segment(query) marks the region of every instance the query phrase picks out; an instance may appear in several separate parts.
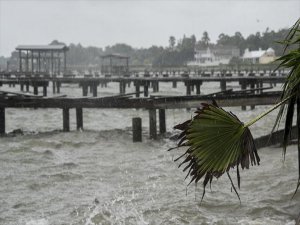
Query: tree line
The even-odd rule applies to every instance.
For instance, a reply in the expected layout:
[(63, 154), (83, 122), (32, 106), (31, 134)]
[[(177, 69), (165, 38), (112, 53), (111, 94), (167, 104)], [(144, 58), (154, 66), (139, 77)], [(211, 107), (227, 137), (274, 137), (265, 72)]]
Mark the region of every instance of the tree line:
[[(130, 64), (135, 65), (171, 66), (181, 66), (194, 59), (194, 55), (195, 49), (205, 49), (208, 47), (212, 48), (216, 47), (236, 47), (240, 49), (241, 55), (247, 47), (251, 50), (256, 50), (260, 48), (265, 49), (272, 47), (275, 51), (276, 55), (281, 55), (283, 46), (273, 40), (283, 40), (287, 33), (287, 29), (281, 29), (277, 31), (266, 29), (263, 33), (258, 32), (245, 37), (239, 32), (237, 32), (233, 35), (229, 35), (222, 33), (218, 36), (216, 43), (211, 42), (208, 32), (206, 30), (198, 40), (194, 34), (188, 37), (184, 35), (182, 38), (176, 38), (173, 36), (169, 36), (169, 45), (164, 47), (154, 45), (149, 48), (135, 48), (124, 43), (120, 43), (110, 46), (106, 46), (105, 48), (97, 47), (84, 47), (80, 44), (69, 44), (68, 60), (68, 64), (73, 65), (98, 65), (100, 62), (102, 54), (103, 55), (115, 53), (126, 55), (130, 57)], [(58, 44), (62, 42), (55, 40), (50, 44)]]

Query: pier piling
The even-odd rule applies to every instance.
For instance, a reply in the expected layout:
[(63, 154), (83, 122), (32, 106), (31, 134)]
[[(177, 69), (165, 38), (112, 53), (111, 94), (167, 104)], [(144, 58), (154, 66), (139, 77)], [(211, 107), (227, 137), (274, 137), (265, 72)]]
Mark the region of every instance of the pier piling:
[(69, 108), (63, 108), (63, 131), (65, 132), (69, 132), (70, 130), (69, 115)]
[(140, 117), (136, 117), (132, 119), (132, 126), (133, 138), (133, 142), (141, 142), (142, 140), (142, 121)]
[(5, 108), (1, 107), (0, 110), (0, 135), (6, 134), (5, 133)]
[(149, 112), (149, 123), (150, 135), (150, 139), (155, 139), (153, 140), (157, 139), (157, 133), (156, 118), (156, 109), (150, 109)]
[(76, 116), (77, 130), (83, 130), (83, 112), (82, 108), (76, 108)]
[(166, 122), (165, 109), (159, 109), (159, 124), (160, 134), (162, 134), (166, 133)]

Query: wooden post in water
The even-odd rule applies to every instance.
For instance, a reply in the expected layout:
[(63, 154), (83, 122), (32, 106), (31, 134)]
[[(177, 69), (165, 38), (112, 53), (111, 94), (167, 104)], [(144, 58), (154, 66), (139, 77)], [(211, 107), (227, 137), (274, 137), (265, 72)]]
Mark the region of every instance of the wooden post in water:
[(38, 95), (38, 87), (35, 83), (34, 88), (34, 95)]
[(222, 91), (226, 91), (226, 81), (225, 80), (221, 80), (220, 83), (221, 92)]
[(43, 96), (47, 96), (47, 85), (44, 84), (43, 87)]
[(0, 135), (6, 134), (5, 133), (5, 109), (6, 108), (2, 107), (0, 109)]
[(57, 93), (56, 92), (56, 82), (54, 81), (52, 82), (52, 86), (53, 94)]
[(26, 92), (29, 92), (29, 82), (27, 82), (26, 85)]
[(203, 82), (197, 82), (196, 87), (196, 94), (199, 95), (200, 95), (201, 92), (200, 87), (202, 83)]
[(148, 84), (145, 84), (144, 87), (144, 97), (148, 97)]
[(56, 84), (57, 88), (57, 92), (59, 95), (60, 92), (61, 82), (58, 81)]
[(87, 96), (88, 94), (88, 85), (86, 83), (82, 83), (81, 86), (82, 86), (82, 90), (83, 96)]
[[(251, 82), (250, 87), (250, 89), (255, 89), (255, 83), (253, 82)], [(251, 105), (251, 110), (255, 109), (255, 105)], [(252, 91), (250, 92), (254, 94), (255, 92), (256, 91)]]
[(177, 88), (177, 82), (175, 81), (172, 82), (172, 87), (175, 88)]
[(186, 86), (186, 95), (189, 96), (191, 95), (191, 87), (190, 82), (185, 82)]
[(93, 89), (93, 97), (97, 97), (97, 83), (94, 82), (92, 85)]
[(24, 83), (21, 82), (20, 85), (20, 91), (22, 91), (23, 93), (24, 89)]
[[(241, 90), (246, 90), (247, 86), (246, 82), (241, 82)], [(246, 106), (242, 106), (242, 108), (241, 106), (242, 110), (246, 110)]]
[(142, 142), (142, 119), (140, 117), (136, 117), (132, 119), (132, 126), (133, 138), (133, 142)]
[(156, 109), (150, 109), (149, 112), (149, 125), (150, 135), (150, 139), (155, 139), (153, 140), (157, 139), (157, 133), (156, 118)]
[(159, 124), (160, 134), (162, 134), (166, 133), (166, 122), (165, 109), (159, 109)]
[(69, 108), (63, 108), (63, 131), (65, 132), (69, 132), (70, 130), (69, 115)]
[(139, 82), (136, 82), (135, 85), (136, 97), (140, 97), (140, 86)]
[(76, 116), (77, 130), (83, 130), (83, 112), (82, 108), (76, 108)]

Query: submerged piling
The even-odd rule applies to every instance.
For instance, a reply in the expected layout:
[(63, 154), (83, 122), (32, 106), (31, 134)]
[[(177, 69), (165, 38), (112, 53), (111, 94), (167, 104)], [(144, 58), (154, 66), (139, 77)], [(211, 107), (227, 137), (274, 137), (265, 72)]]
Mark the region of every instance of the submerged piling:
[(133, 142), (142, 142), (142, 121), (140, 117), (134, 117), (136, 118), (132, 118), (132, 126), (133, 138)]

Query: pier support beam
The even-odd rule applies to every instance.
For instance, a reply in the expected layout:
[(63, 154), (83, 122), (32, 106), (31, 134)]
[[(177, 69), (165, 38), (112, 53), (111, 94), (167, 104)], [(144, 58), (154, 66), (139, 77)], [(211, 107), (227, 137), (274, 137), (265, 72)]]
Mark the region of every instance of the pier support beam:
[(159, 124), (160, 134), (162, 134), (166, 133), (166, 122), (165, 109), (159, 109)]
[[(241, 90), (246, 90), (247, 85), (246, 82), (241, 82)], [(246, 110), (246, 106), (242, 106), (242, 108), (241, 106), (242, 110)]]
[(119, 84), (119, 88), (120, 92), (119, 90), (120, 94), (125, 94), (126, 92), (126, 82), (124, 81), (120, 81)]
[(97, 84), (95, 83), (93, 83), (92, 88), (93, 97), (97, 97)]
[(83, 96), (87, 96), (88, 94), (88, 85), (86, 83), (82, 83), (81, 86), (82, 86), (82, 90)]
[(20, 83), (20, 91), (23, 92), (24, 90), (24, 84), (22, 83)]
[(144, 97), (148, 97), (149, 94), (148, 89), (148, 85), (146, 85), (148, 84), (144, 85)]
[(82, 108), (76, 108), (76, 116), (77, 130), (83, 130), (83, 112)]
[(29, 92), (29, 83), (27, 81), (26, 86), (26, 92)]
[(172, 82), (172, 87), (175, 88), (177, 88), (177, 82), (175, 81)]
[(47, 96), (47, 86), (45, 84), (43, 87), (43, 96)]
[(38, 86), (36, 85), (34, 85), (34, 95), (38, 95)]
[(56, 82), (54, 80), (52, 83), (52, 89), (54, 91), (52, 91), (54, 95), (56, 92)]
[(137, 82), (136, 81), (135, 86), (136, 97), (140, 97), (140, 84)]
[(1, 107), (0, 110), (0, 135), (6, 134), (5, 133), (5, 108)]
[(189, 96), (191, 95), (191, 86), (189, 82), (184, 83), (186, 84), (186, 95)]
[(69, 108), (63, 108), (63, 131), (65, 132), (69, 132), (70, 130), (69, 114)]
[[(250, 85), (250, 89), (255, 89), (255, 83), (252, 82)], [(251, 110), (255, 109), (255, 105), (251, 105)], [(254, 94), (255, 92), (256, 91), (252, 91), (250, 92)]]
[(150, 109), (149, 112), (149, 125), (150, 135), (150, 139), (155, 139), (153, 140), (157, 139), (157, 133), (156, 118), (156, 109)]
[(61, 82), (57, 82), (56, 84), (57, 88), (57, 92), (59, 95), (60, 92)]
[(221, 91), (226, 91), (226, 81), (222, 80), (221, 82), (220, 80), (220, 85)]
[(200, 95), (201, 91), (200, 88), (202, 84), (202, 82), (198, 82), (196, 85), (196, 94), (199, 95)]
[(133, 142), (142, 142), (142, 121), (140, 117), (137, 117), (132, 119), (132, 126), (133, 138)]

